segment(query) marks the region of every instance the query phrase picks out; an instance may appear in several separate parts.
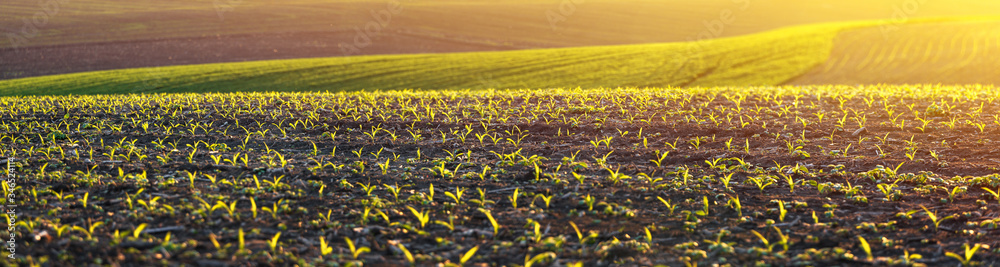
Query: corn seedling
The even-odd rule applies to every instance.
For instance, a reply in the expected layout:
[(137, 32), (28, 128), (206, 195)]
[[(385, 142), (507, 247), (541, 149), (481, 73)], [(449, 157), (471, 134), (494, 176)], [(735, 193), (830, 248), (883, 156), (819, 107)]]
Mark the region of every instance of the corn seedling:
[(994, 198), (998, 200), (998, 203), (1000, 203), (1000, 189), (999, 189), (996, 191), (994, 191), (988, 188), (984, 187), (982, 187), (982, 189), (990, 193)]
[(956, 186), (949, 190), (945, 190), (948, 194), (948, 201), (953, 203), (955, 198), (956, 197), (960, 195), (965, 193), (968, 189), (964, 186)]
[(498, 233), (500, 226), (496, 220), (494, 218), (490, 210), (479, 208), (478, 210), (485, 215), (486, 215), (491, 224), (493, 228), (493, 233), (495, 238), (498, 234)]
[(102, 222), (93, 222), (88, 228), (84, 228), (79, 226), (72, 226), (72, 229), (76, 231), (80, 232), (86, 235), (88, 240), (92, 239), (96, 228), (99, 227), (105, 223)]
[(510, 197), (508, 197), (508, 199), (513, 207), (513, 208), (517, 209), (517, 201), (519, 194), (520, 196), (519, 188), (515, 188), (514, 191)]
[(777, 200), (779, 215), (779, 220), (780, 222), (784, 222), (785, 217), (787, 213), (787, 211), (785, 208), (785, 204), (783, 201), (779, 200)]
[(274, 253), (279, 244), (280, 244), (279, 239), (281, 235), (281, 232), (277, 232), (271, 239), (267, 241), (271, 252)]
[(346, 243), (347, 244), (353, 258), (354, 259), (358, 259), (358, 258), (361, 254), (366, 253), (371, 251), (370, 248), (366, 247), (357, 247), (351, 239), (347, 237), (343, 237)]
[(409, 262), (411, 266), (415, 266), (416, 261), (412, 253), (401, 243), (400, 243), (395, 246), (404, 254), (404, 255), (407, 261), (408, 262)]
[(748, 182), (750, 182), (759, 188), (760, 192), (763, 193), (763, 190), (768, 186), (774, 183), (774, 179), (768, 176), (756, 176), (754, 177), (750, 177), (748, 178)]
[(546, 252), (533, 256), (535, 257), (530, 257), (530, 255), (525, 255), (524, 267), (530, 267), (537, 263), (547, 260), (551, 258), (556, 258), (557, 256), (555, 253), (551, 252)]
[(459, 205), (463, 204), (462, 200), (462, 196), (464, 193), (465, 189), (456, 186), (455, 193), (449, 192), (445, 192), (445, 195), (453, 199), (456, 204)]
[(773, 247), (777, 244), (771, 244), (768, 239), (766, 239), (763, 235), (758, 232), (754, 230), (751, 230), (751, 233), (758, 237), (759, 239), (764, 245), (769, 253), (773, 251)]
[(944, 221), (944, 220), (953, 219), (953, 216), (948, 216), (941, 218), (939, 218), (935, 212), (932, 212), (925, 207), (921, 205), (921, 207), (925, 212), (925, 213), (932, 222), (934, 224), (935, 230), (936, 231), (937, 231), (940, 225), (940, 223)]
[(972, 258), (973, 258), (975, 254), (982, 245), (978, 243), (972, 247), (967, 244), (963, 244), (964, 254), (960, 256), (960, 255), (951, 252), (947, 252), (944, 254), (948, 257), (954, 258), (960, 261), (963, 266), (973, 266)]
[(733, 172), (722, 175), (724, 176), (720, 178), (720, 181), (726, 190), (728, 192), (732, 192), (732, 189), (730, 187), (730, 185), (732, 177), (735, 173), (731, 173)]
[(670, 201), (668, 200), (663, 199), (663, 198), (658, 196), (657, 199), (663, 203), (667, 208), (669, 212), (669, 215), (672, 216), (676, 207), (678, 206), (674, 205), (671, 205)]
[(709, 207), (710, 209), (708, 198), (707, 196), (703, 196), (703, 201), (702, 210), (696, 212), (695, 214), (699, 216), (708, 216), (709, 214)]
[(323, 236), (320, 236), (320, 249), (321, 255), (325, 256), (331, 253), (332, 253), (333, 249), (334, 248), (330, 247)]
[(143, 230), (147, 227), (147, 224), (143, 223), (135, 228), (133, 231), (133, 237), (137, 239), (138, 239)]
[(872, 261), (874, 259), (872, 253), (871, 249), (868, 242), (861, 236), (857, 236), (860, 246), (866, 254), (867, 255), (867, 259), (868, 261)]

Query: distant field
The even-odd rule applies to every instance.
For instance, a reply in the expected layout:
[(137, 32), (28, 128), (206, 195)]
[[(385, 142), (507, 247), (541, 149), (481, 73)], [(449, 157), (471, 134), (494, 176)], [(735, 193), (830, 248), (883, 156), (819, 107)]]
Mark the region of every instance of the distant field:
[[(374, 21), (370, 13), (385, 11), (387, 1), (325, 1), (319, 0), (255, 1), (220, 0), (177, 1), (67, 0), (38, 29), (37, 37), (21, 33), (27, 19), (44, 10), (37, 1), (0, 1), (0, 79), (5, 79), (78, 72), (140, 67), (316, 57), (345, 56), (341, 44), (353, 45), (357, 32), (353, 29)], [(917, 6), (907, 6), (904, 0), (845, 1), (825, 0), (808, 1), (678, 0), (589, 0), (570, 5), (568, 0), (529, 1), (525, 0), (490, 1), (482, 0), (401, 1), (401, 9), (370, 44), (350, 52), (363, 55), (462, 52), (672, 42), (709, 38), (739, 36), (795, 25), (841, 21), (898, 19), (904, 21), (918, 18), (944, 16), (998, 15), (1000, 2), (981, 0), (937, 1), (917, 1)]]
[[(997, 62), (990, 60), (997, 54), (1000, 20), (934, 20), (900, 25), (869, 22), (824, 24), (796, 27), (750, 35), (693, 42), (509, 51), (438, 54), (388, 55), (281, 60), (127, 69), (37, 77), (0, 81), (0, 95), (133, 93), (153, 92), (321, 91), (348, 91), (385, 89), (460, 89), (584, 87), (582, 88), (732, 86), (799, 84), (863, 84), (894, 83), (997, 84)], [(898, 27), (886, 33), (887, 26)]]
[(389, 55), (262, 61), (116, 70), (37, 77), (0, 81), (0, 94), (7, 95), (172, 92), (303, 91), (352, 91), (366, 89), (477, 89), (494, 88), (611, 87), (628, 86), (637, 87), (747, 85), (761, 85), (778, 84), (800, 75), (825, 61), (837, 32), (852, 27), (859, 27), (870, 23), (830, 24), (797, 27), (751, 35), (694, 42), (489, 52), (439, 54)]
[(996, 60), (1000, 52), (1000, 21), (974, 22), (931, 23), (907, 25), (887, 34), (879, 27), (843, 31), (834, 41), (834, 48), (828, 61), (801, 77), (791, 80), (787, 84), (859, 84), (892, 83), (997, 84), (1000, 80), (1000, 61)]
[[(789, 0), (766, 1), (726, 0), (689, 1), (685, 0), (587, 0), (577, 4), (560, 6), (568, 1), (551, 0), (539, 1), (517, 0), (494, 1), (482, 0), (436, 0), (424, 1), (400, 0), (400, 12), (392, 18), (387, 28), (393, 32), (449, 38), (474, 42), (515, 45), (554, 46), (600, 45), (684, 41), (691, 39), (706, 30), (705, 23), (719, 19), (722, 11), (732, 11), (733, 21), (724, 27), (718, 36), (736, 36), (793, 25), (850, 20), (892, 19), (899, 8), (907, 18), (968, 15), (995, 15), (1000, 8), (1000, 3), (986, 0), (922, 1), (911, 13), (904, 9), (904, 0), (797, 1)], [(113, 0), (75, 0), (63, 2), (27, 45), (43, 45), (262, 33), (312, 32), (317, 33), (345, 31), (353, 37), (353, 28), (373, 20), (369, 12), (385, 10), (388, 1), (362, 0), (277, 0), (254, 1), (221, 0), (137, 1)], [(5, 1), (0, 4), (0, 31), (17, 33), (23, 24), (22, 20), (44, 10), (38, 1)], [(0, 47), (10, 47), (9, 38), (0, 38)]]

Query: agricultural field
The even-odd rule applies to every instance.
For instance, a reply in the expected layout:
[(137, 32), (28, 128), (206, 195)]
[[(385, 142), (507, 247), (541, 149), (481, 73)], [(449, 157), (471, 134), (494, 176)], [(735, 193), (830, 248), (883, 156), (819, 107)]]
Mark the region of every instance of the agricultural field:
[[(996, 15), (1000, 2), (989, 0), (926, 1), (920, 0), (783, 0), (761, 1), (735, 0), (551, 0), (539, 1), (517, 0), (423, 0), (419, 1), (359, 0), (285, 0), (281, 1), (203, 0), (156, 1), (152, 0), (46, 0), (42, 1), (2, 1), (0, 8), (0, 79), (8, 79), (90, 71), (162, 66), (359, 55), (467, 52), (679, 42), (740, 36), (792, 26), (846, 21), (877, 20), (903, 23), (927, 18)], [(384, 20), (382, 30), (363, 34), (369, 42), (355, 30)], [(390, 12), (389, 3), (400, 3), (399, 8)], [(372, 12), (380, 14), (380, 20), (372, 16)]]
[(7, 208), (6, 266), (857, 266), (973, 266), (1000, 263), (1000, 144), (1000, 105), (995, 84), (1000, 80), (1000, 2), (991, 0), (928, 1), (924, 0), (542, 0), (171, 0), (47, 0), (0, 2), (0, 161), (7, 164), (3, 203)]
[(905, 83), (916, 84), (995, 84), (1000, 76), (1000, 64), (990, 56), (1000, 52), (1000, 21), (960, 21), (941, 23), (924, 23), (908, 25), (894, 29), (887, 34), (879, 27), (847, 30), (840, 33), (834, 41), (833, 48), (828, 60), (805, 74), (789, 81), (785, 84), (873, 84), (882, 83), (901, 84)]
[[(190, 0), (169, 1), (78, 0), (74, 1), (56, 1), (58, 8), (46, 7), (46, 2), (10, 1), (0, 3), (4, 16), (0, 20), (4, 32), (20, 32), (21, 18), (31, 19), (35, 13), (49, 11), (49, 20), (38, 28), (40, 33), (21, 45), (67, 45), (71, 44), (193, 38), (251, 34), (268, 35), (293, 32), (318, 34), (354, 33), (353, 27), (362, 26), (373, 19), (369, 11), (387, 10), (387, 4), (398, 3), (400, 11), (389, 24), (390, 35), (407, 33), (427, 37), (450, 37), (458, 43), (462, 40), (484, 44), (544, 47), (556, 47), (689, 41), (697, 38), (705, 29), (705, 22), (720, 19), (720, 11), (730, 10), (734, 20), (710, 38), (738, 36), (795, 25), (860, 20), (899, 20), (902, 15), (909, 19), (943, 17), (995, 15), (1000, 3), (986, 0), (958, 0), (947, 2), (919, 1), (917, 7), (903, 6), (906, 1), (886, 0), (819, 0), (806, 2), (789, 0), (759, 2), (740, 0), (708, 0), (695, 2), (680, 0), (632, 0), (614, 1), (608, 0), (566, 1), (549, 0), (543, 1), (514, 0), (504, 1), (474, 0), (383, 1), (363, 0), (290, 0), (286, 1)], [(0, 47), (9, 47), (19, 40), (0, 37)], [(796, 11), (810, 16), (792, 15)], [(463, 25), (456, 25), (453, 21), (463, 21)]]
[[(795, 77), (824, 62), (837, 31), (871, 24), (865, 22), (801, 26), (746, 36), (696, 42), (584, 47), (491, 52), (367, 56), (299, 59), (194, 65), (114, 70), (35, 77), (0, 81), (0, 95), (189, 92), (302, 91), (356, 91), (366, 89), (478, 89), (583, 87), (588, 88), (625, 86), (648, 87), (750, 84), (776, 84)], [(772, 43), (782, 43), (769, 49), (770, 53), (755, 53), (755, 49)]]
[(0, 154), (18, 177), (15, 187), (2, 183), (20, 212), (15, 224), (25, 233), (17, 238), (18, 264), (220, 265), (233, 264), (349, 266), (366, 265), (526, 266), (685, 265), (856, 265), (951, 266), (998, 262), (997, 221), (1000, 181), (997, 166), (1000, 106), (993, 86), (828, 86), (553, 89), (537, 90), (422, 90), (322, 93), (313, 92), (0, 97)]
[(293, 59), (122, 69), (0, 80), (0, 95), (98, 94), (125, 93), (282, 91), (335, 91), (426, 89), (486, 89), (636, 87), (666, 87), (855, 84), (993, 84), (998, 81), (1000, 66), (993, 56), (1000, 50), (1000, 17), (960, 17), (916, 20), (901, 24), (879, 21), (864, 21), (805, 25), (741, 36), (684, 42), (482, 52), (361, 56)]

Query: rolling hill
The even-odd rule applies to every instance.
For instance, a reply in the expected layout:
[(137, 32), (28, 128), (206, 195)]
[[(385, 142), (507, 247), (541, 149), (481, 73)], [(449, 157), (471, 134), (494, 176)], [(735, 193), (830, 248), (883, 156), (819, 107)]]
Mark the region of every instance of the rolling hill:
[(693, 42), (527, 50), (516, 51), (437, 54), (387, 55), (281, 60), (126, 69), (36, 77), (0, 81), (0, 95), (174, 92), (295, 91), (348, 91), (368, 89), (444, 89), (582, 87), (607, 87), (630, 86), (637, 87), (777, 84), (797, 76), (824, 61), (831, 48), (832, 40), (838, 31), (859, 24), (831, 24), (814, 26), (796, 27), (740, 37), (725, 38)]
[[(761, 1), (731, 0), (530, 0), (398, 0), (399, 6), (389, 13), (387, 0), (270, 0), (248, 1), (226, 0), (75, 0), (71, 1), (0, 1), (0, 80), (57, 74), (142, 67), (357, 55), (469, 52), (676, 42), (739, 36), (792, 26), (843, 21), (880, 20), (903, 22), (919, 18), (949, 16), (1000, 15), (1000, 2), (988, 0), (923, 1), (907, 0), (783, 0)], [(370, 43), (355, 30), (380, 24), (379, 29), (371, 28)], [(47, 8), (43, 3), (56, 3)]]
[[(354, 36), (354, 27), (362, 27), (375, 19), (371, 13), (385, 11), (388, 3), (400, 3), (386, 27), (387, 34), (414, 35), (514, 48), (532, 48), (676, 42), (708, 37), (732, 37), (797, 25), (844, 21), (910, 19), (930, 17), (996, 15), (1000, 2), (989, 0), (917, 1), (913, 6), (902, 0), (784, 0), (762, 1), (732, 0), (572, 0), (422, 0), (377, 1), (373, 0), (271, 0), (249, 1), (227, 0), (182, 0), (170, 1), (148, 0), (76, 0), (58, 2), (54, 11), (35, 1), (0, 1), (0, 30), (6, 33), (18, 33), (26, 20), (42, 11), (47, 19), (38, 28), (38, 33), (21, 46), (63, 45), (72, 44), (250, 34), (272, 35), (293, 32), (310, 33), (319, 39), (325, 34), (347, 33), (339, 41), (350, 41)], [(0, 48), (11, 47), (13, 39), (0, 38)], [(706, 24), (717, 29), (716, 20), (725, 22), (722, 29), (708, 31)]]
[[(0, 81), (0, 94), (7, 95), (266, 91), (337, 91), (407, 89), (473, 89), (496, 88), (608, 87), (727, 86), (802, 84), (883, 83), (994, 83), (998, 76), (988, 74), (996, 71), (995, 63), (987, 59), (997, 50), (998, 21), (985, 18), (930, 19), (901, 24), (877, 22), (832, 23), (792, 27), (756, 34), (691, 42), (486, 52), (363, 56), (260, 61), (113, 70), (37, 77)], [(925, 61), (936, 64), (916, 64)]]
[(1000, 21), (961, 21), (957, 22), (913, 24), (897, 28), (878, 27), (847, 30), (838, 35), (834, 42), (833, 49), (829, 60), (804, 75), (786, 82), (793, 85), (814, 84), (874, 84), (878, 83), (899, 84), (998, 84), (1000, 80), (1000, 63), (996, 57), (1000, 52)]

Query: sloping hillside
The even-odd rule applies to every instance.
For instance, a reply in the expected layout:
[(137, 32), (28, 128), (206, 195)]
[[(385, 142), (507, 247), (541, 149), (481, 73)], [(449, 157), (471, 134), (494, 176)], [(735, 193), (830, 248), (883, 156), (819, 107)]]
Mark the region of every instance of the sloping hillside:
[(758, 85), (778, 84), (797, 76), (824, 62), (831, 49), (831, 41), (838, 31), (855, 24), (827, 24), (790, 28), (752, 35), (695, 42), (490, 52), (344, 57), (210, 64), (116, 70), (37, 77), (0, 81), (0, 93), (7, 95), (34, 94), (70, 94), (161, 92), (301, 91), (345, 91), (369, 89), (445, 89), (574, 87)]
[(876, 84), (881, 83), (904, 84), (1000, 84), (1000, 61), (996, 55), (1000, 55), (1000, 21), (964, 21), (958, 22), (924, 23), (901, 25), (892, 28), (878, 27), (847, 30), (838, 35), (834, 40), (833, 50), (829, 60), (806, 74), (788, 82), (788, 84)]

